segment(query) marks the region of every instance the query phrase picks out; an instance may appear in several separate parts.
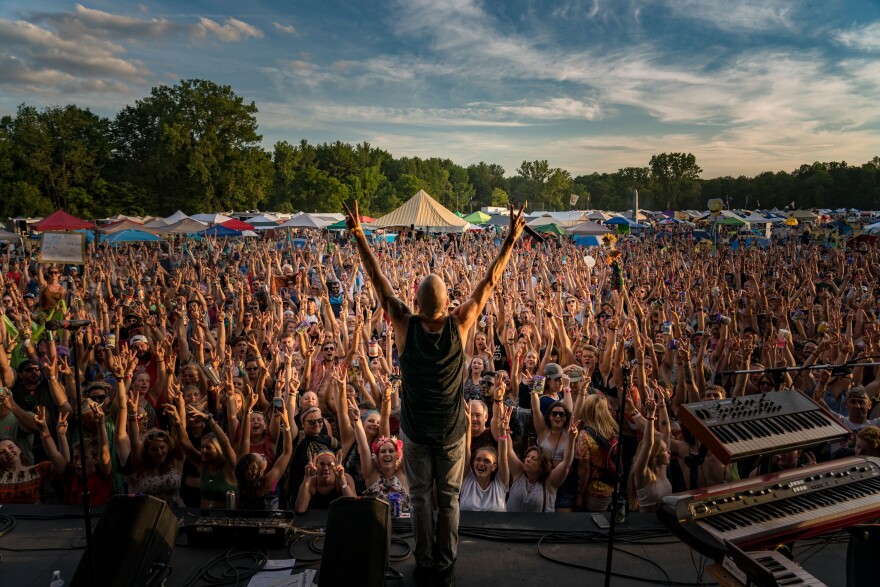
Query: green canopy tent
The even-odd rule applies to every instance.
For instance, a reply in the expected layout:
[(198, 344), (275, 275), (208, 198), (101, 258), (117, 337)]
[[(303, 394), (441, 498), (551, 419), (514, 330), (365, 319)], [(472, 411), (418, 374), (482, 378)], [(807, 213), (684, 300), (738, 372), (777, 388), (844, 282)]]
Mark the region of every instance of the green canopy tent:
[(557, 236), (566, 236), (567, 233), (565, 231), (560, 225), (553, 223), (548, 224), (534, 227), (533, 228), (536, 232), (546, 234), (551, 234)]
[(738, 218), (730, 216), (732, 217), (726, 217), (723, 219), (716, 222), (716, 224), (726, 226), (743, 226), (747, 224), (746, 222)]
[(480, 211), (476, 211), (469, 215), (462, 218), (469, 223), (476, 224), (484, 224), (491, 220), (491, 216)]

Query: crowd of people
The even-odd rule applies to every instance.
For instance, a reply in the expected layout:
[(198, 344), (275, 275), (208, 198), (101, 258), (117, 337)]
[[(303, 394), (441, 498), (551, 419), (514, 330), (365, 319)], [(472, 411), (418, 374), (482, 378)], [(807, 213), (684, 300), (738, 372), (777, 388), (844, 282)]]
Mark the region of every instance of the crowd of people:
[[(436, 501), (455, 499), (463, 510), (530, 512), (609, 511), (614, 487), (622, 477), (631, 510), (653, 511), (663, 495), (854, 454), (880, 456), (880, 371), (872, 366), (847, 366), (856, 358), (868, 363), (880, 356), (880, 254), (875, 246), (844, 248), (792, 237), (763, 248), (698, 248), (685, 232), (665, 239), (622, 239), (615, 248), (586, 251), (563, 239), (507, 241), (504, 231), (450, 235), (401, 234), (395, 243), (370, 243), (372, 261), (365, 261), (357, 225), (351, 233), (307, 233), (298, 247), (289, 238), (181, 240), (116, 247), (90, 244), (84, 266), (41, 264), (37, 250), (10, 249), (2, 256), (0, 358), (0, 503), (81, 503), (83, 470), (93, 506), (119, 493), (149, 494), (176, 506), (224, 508), (230, 491), (244, 509), (324, 509), (339, 496), (375, 496), (387, 499), (402, 516), (432, 515), (431, 485), (439, 482)], [(724, 465), (675, 419), (682, 404), (776, 390), (803, 394), (828, 407), (854, 434), (844, 442)], [(449, 305), (435, 309), (440, 333), (449, 315), (465, 326), (451, 335), (465, 358), (420, 367), (415, 350), (438, 342), (402, 319), (395, 300), (425, 317), (425, 282)], [(426, 449), (443, 425), (466, 433), (464, 465), (430, 470), (420, 465), (446, 456), (406, 459), (405, 451)], [(455, 383), (456, 393), (431, 406), (406, 381), (409, 368), (411, 381), (441, 379)], [(79, 330), (47, 330), (43, 322), (52, 317), (92, 322)], [(778, 379), (763, 368), (824, 364), (833, 368), (784, 372)], [(76, 376), (83, 392), (79, 411), (76, 405)]]

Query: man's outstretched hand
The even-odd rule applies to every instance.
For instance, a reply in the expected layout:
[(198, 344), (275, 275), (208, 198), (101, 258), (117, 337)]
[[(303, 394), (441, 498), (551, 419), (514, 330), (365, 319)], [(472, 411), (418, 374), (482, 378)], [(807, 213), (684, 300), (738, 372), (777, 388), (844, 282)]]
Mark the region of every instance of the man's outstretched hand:
[(510, 216), (510, 230), (509, 237), (513, 239), (514, 242), (519, 239), (525, 227), (526, 223), (524, 217), (523, 218), (524, 205), (521, 206), (517, 212), (511, 203), (509, 206)]
[(353, 211), (347, 204), (343, 203), (344, 210), (346, 218), (346, 226), (350, 232), (356, 229), (361, 228), (358, 205), (356, 199), (353, 203)]

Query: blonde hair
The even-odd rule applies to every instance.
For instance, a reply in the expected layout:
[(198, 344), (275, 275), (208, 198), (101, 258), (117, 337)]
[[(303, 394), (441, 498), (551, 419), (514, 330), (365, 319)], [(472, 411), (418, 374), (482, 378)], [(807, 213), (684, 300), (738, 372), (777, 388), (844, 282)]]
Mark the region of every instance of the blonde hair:
[(602, 436), (607, 439), (617, 436), (618, 432), (618, 426), (611, 415), (606, 397), (600, 394), (595, 394), (587, 397), (583, 404), (581, 411), (577, 418), (583, 422), (584, 426), (588, 426), (594, 429)]

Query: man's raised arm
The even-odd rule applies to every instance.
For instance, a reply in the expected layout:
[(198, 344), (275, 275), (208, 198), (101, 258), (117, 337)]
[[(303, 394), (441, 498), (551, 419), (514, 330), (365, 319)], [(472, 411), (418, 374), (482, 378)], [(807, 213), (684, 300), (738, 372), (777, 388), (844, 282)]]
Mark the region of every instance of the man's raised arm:
[(525, 224), (523, 216), (523, 206), (516, 212), (511, 204), (510, 209), (510, 229), (498, 255), (491, 265), (486, 275), (476, 286), (469, 299), (453, 312), (457, 318), (461, 329), (465, 332), (470, 329), (500, 280), (508, 264), (515, 244), (522, 234)]
[(343, 204), (345, 211), (347, 228), (354, 237), (361, 261), (367, 274), (374, 285), (380, 305), (390, 318), (396, 330), (405, 332), (405, 321), (411, 312), (404, 302), (395, 296), (390, 283), (381, 271), (377, 260), (371, 250), (361, 226), (357, 201), (353, 205), (353, 212), (347, 205)]

